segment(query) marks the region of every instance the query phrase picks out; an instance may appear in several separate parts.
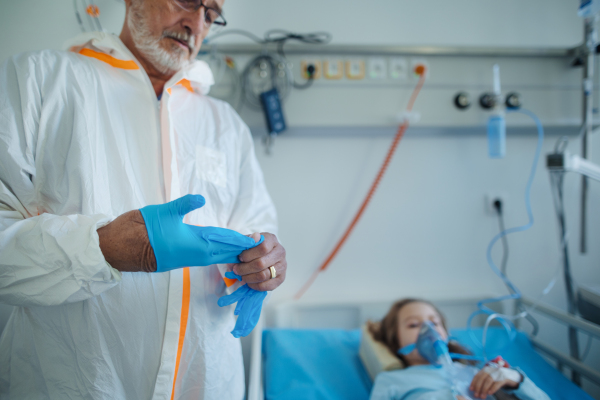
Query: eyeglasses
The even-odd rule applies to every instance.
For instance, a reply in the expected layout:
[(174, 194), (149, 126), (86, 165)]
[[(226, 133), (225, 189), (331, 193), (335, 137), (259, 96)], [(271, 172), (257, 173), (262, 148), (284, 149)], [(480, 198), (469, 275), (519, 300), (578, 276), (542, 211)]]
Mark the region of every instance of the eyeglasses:
[(209, 27), (214, 24), (214, 25), (225, 26), (227, 23), (223, 16), (222, 17), (221, 11), (216, 8), (207, 6), (202, 0), (172, 0), (183, 9), (190, 12), (196, 12), (203, 6), (205, 10), (204, 15), (205, 24)]

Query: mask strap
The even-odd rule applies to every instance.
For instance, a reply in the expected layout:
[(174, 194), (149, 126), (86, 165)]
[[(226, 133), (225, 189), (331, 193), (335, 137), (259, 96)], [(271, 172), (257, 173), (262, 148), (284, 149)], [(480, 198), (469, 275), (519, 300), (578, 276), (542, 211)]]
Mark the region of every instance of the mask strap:
[(416, 347), (416, 343), (414, 343), (409, 345), (408, 345), (398, 350), (398, 354), (406, 356), (407, 355), (413, 351)]

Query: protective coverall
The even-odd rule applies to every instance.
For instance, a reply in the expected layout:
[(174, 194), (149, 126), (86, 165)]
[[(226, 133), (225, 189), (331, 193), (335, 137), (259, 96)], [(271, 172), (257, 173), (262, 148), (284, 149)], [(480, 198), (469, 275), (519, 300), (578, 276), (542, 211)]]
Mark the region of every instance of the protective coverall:
[(99, 247), (97, 230), (124, 212), (151, 204), (160, 204), (188, 193), (203, 194), (208, 204), (190, 214), (187, 223), (225, 227), (243, 233), (276, 231), (276, 213), (255, 156), (250, 131), (229, 105), (206, 95), (214, 79), (206, 63), (196, 61), (169, 80), (159, 102), (145, 70), (116, 36), (98, 33), (80, 36), (68, 45), (71, 51), (44, 51), (13, 56), (0, 69), (0, 302), (16, 306), (0, 339), (0, 399), (243, 399), (244, 377), (240, 342), (229, 334), (235, 324), (232, 307), (219, 308), (216, 300), (227, 292), (222, 266), (182, 269), (164, 273), (122, 273), (108, 266)]

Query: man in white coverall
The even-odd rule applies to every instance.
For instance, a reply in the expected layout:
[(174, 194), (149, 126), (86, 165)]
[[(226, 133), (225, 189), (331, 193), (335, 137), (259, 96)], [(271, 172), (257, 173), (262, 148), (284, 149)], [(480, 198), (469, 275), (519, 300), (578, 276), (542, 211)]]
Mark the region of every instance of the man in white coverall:
[[(274, 290), (286, 277), (285, 251), (276, 238), (276, 214), (256, 159), (249, 129), (228, 104), (206, 96), (213, 79), (207, 64), (194, 60), (211, 24), (222, 21), (220, 0), (126, 0), (126, 21), (119, 37), (103, 33), (84, 34), (68, 44), (69, 51), (45, 51), (15, 55), (0, 68), (0, 302), (16, 306), (0, 339), (0, 399), (208, 399), (227, 400), (244, 398), (244, 376), (240, 342), (230, 332), (235, 324), (233, 307), (218, 307), (217, 300), (244, 283), (260, 292)], [(233, 271), (244, 278), (236, 284), (222, 276), (233, 265), (216, 265), (159, 272), (140, 209), (148, 205), (163, 204), (187, 194), (202, 194), (207, 205), (186, 215), (186, 224), (227, 228), (258, 239), (261, 231), (265, 242), (241, 253)]]

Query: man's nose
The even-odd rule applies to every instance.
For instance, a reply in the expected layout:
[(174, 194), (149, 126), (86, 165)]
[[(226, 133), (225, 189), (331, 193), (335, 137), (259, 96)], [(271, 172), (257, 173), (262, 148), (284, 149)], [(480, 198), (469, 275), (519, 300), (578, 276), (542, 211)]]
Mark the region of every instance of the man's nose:
[(184, 27), (190, 30), (192, 35), (200, 35), (202, 36), (207, 28), (205, 25), (205, 12), (206, 10), (204, 6), (201, 6), (197, 11), (193, 12), (188, 12), (188, 14), (183, 22)]

